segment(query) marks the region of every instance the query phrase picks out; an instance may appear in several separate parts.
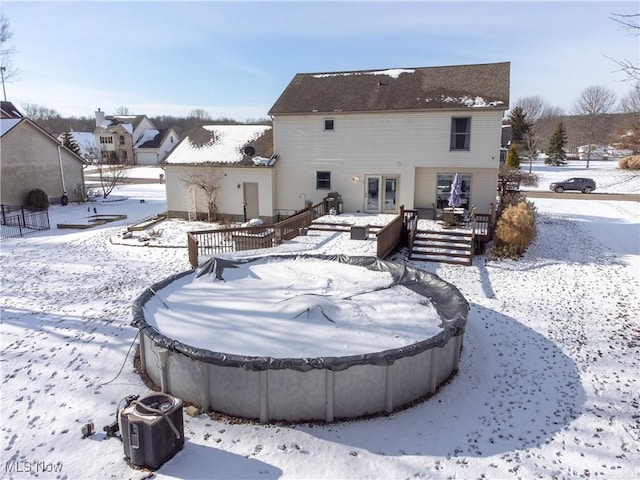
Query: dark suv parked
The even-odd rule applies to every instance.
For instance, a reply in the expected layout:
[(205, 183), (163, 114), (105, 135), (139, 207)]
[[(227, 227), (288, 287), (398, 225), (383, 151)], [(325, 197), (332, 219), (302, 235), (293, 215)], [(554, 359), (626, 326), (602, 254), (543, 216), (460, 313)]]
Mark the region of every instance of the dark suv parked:
[(557, 193), (561, 193), (566, 190), (569, 191), (579, 191), (585, 193), (590, 193), (596, 189), (596, 184), (593, 179), (585, 178), (571, 178), (564, 181), (558, 182), (554, 182), (550, 184), (550, 190)]

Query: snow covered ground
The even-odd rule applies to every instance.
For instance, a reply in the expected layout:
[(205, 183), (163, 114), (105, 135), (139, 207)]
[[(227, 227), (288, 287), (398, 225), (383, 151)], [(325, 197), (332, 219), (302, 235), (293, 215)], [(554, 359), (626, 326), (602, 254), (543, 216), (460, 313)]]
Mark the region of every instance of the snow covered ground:
[[(533, 161), (531, 167), (532, 172), (538, 176), (538, 186), (523, 188), (529, 190), (549, 190), (550, 183), (565, 180), (572, 177), (580, 177), (593, 178), (596, 182), (597, 187), (595, 191), (599, 193), (640, 193), (640, 176), (637, 171), (617, 169), (617, 160), (590, 160), (588, 169), (586, 160), (568, 160), (566, 165), (556, 166), (544, 165), (544, 160), (540, 158)], [(529, 172), (529, 162), (525, 159), (521, 164), (521, 170)]]
[[(638, 296), (640, 289), (640, 211), (638, 202), (558, 199), (533, 199), (538, 211), (538, 237), (520, 261), (491, 261), (479, 255), (471, 267), (413, 262), (414, 266), (436, 273), (462, 290), (471, 307), (459, 372), (452, 382), (427, 401), (386, 417), (333, 424), (266, 425), (185, 415), (185, 448), (155, 473), (156, 478), (224, 479), (327, 478), (335, 479), (508, 478), (640, 478), (640, 411), (639, 386), (640, 334)], [(195, 226), (186, 222), (163, 222), (158, 246), (129, 245), (116, 241), (125, 227), (166, 209), (163, 184), (121, 186), (115, 193), (123, 201), (91, 204), (101, 213), (126, 213), (128, 219), (86, 230), (58, 230), (54, 225), (88, 217), (87, 205), (53, 206), (50, 211), (52, 231), (0, 242), (2, 264), (0, 302), (1, 478), (140, 478), (147, 474), (126, 465), (120, 441), (105, 437), (101, 427), (112, 422), (118, 401), (126, 395), (149, 393), (126, 357), (137, 332), (130, 325), (130, 305), (146, 286), (189, 268), (183, 233)], [(540, 184), (572, 176), (591, 176), (612, 193), (640, 191), (638, 175), (617, 171), (611, 161), (597, 167), (592, 169), (534, 166), (543, 175)], [(278, 248), (282, 251), (358, 254), (372, 253), (372, 242), (350, 240), (348, 234), (317, 233), (325, 237), (301, 237)], [(98, 433), (82, 440), (81, 426), (93, 420)], [(392, 259), (406, 262), (401, 252)], [(620, 182), (620, 174), (634, 177)]]

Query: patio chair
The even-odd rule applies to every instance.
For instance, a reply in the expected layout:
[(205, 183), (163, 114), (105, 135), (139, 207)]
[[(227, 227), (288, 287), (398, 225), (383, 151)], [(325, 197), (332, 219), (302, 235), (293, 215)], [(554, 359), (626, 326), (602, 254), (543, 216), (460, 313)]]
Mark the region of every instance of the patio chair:
[(456, 220), (455, 215), (453, 210), (449, 210), (445, 209), (442, 214), (443, 222), (446, 225), (454, 225), (456, 224)]

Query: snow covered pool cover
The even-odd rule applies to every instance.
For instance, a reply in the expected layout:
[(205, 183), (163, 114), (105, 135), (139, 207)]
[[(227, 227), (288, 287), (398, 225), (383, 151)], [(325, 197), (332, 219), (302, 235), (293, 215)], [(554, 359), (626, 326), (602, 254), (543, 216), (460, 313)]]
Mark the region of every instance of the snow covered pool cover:
[(199, 359), (218, 364), (234, 364), (248, 369), (289, 368), (305, 371), (312, 368), (342, 369), (355, 364), (381, 362), (388, 365), (400, 356), (411, 355), (444, 343), (464, 329), (469, 306), (456, 287), (427, 272), (371, 257), (325, 256), (289, 256), (283, 255), (234, 260), (213, 258), (199, 270), (182, 273), (150, 287), (135, 301), (133, 325), (141, 329), (157, 343)]

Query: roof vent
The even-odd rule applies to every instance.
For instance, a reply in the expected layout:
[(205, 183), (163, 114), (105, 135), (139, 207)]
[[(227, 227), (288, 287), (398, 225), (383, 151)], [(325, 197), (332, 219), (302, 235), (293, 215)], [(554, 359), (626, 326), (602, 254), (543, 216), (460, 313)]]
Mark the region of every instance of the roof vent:
[(249, 145), (246, 145), (243, 150), (244, 154), (251, 157), (255, 155), (255, 149), (253, 146)]

